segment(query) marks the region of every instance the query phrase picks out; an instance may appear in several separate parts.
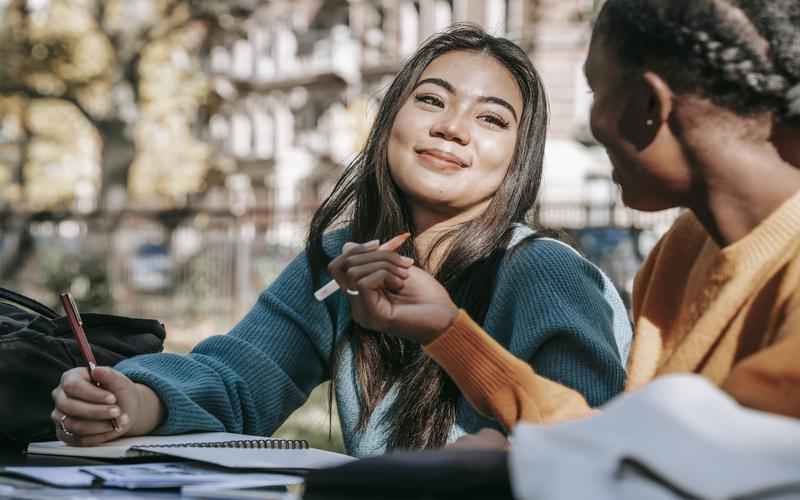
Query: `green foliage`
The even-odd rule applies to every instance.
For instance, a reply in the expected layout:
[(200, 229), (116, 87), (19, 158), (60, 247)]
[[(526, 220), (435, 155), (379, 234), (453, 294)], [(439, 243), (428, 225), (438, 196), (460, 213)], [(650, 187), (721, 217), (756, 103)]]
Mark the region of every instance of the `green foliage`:
[(67, 252), (60, 248), (49, 248), (39, 250), (40, 254), (36, 261), (40, 264), (38, 280), (43, 288), (49, 291), (51, 295), (45, 300), (60, 310), (58, 294), (64, 291), (70, 291), (81, 309), (94, 312), (111, 311), (113, 306), (113, 300), (110, 289), (105, 264), (108, 256), (79, 252)]

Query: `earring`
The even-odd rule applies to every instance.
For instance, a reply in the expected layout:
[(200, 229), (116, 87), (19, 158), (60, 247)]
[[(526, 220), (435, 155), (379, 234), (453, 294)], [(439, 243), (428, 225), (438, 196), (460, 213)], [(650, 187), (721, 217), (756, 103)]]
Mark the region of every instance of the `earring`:
[(653, 126), (654, 122), (654, 120), (653, 119), (650, 119), (646, 120), (646, 125), (649, 126)]

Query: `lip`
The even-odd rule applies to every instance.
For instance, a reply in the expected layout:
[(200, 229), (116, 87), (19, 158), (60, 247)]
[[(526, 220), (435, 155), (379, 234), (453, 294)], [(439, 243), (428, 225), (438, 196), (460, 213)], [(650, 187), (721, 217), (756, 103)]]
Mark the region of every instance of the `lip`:
[(464, 169), (470, 166), (468, 162), (453, 154), (434, 148), (419, 148), (414, 150), (415, 152), (422, 162), (437, 167)]

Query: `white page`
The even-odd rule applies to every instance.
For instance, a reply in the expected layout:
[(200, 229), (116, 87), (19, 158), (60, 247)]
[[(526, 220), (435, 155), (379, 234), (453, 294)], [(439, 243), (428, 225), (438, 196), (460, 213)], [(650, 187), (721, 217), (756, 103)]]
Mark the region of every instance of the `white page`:
[(273, 470), (296, 470), (300, 471), (340, 465), (357, 459), (347, 455), (316, 449), (242, 449), (220, 448), (161, 448), (155, 447), (147, 450), (158, 453), (233, 468)]
[(59, 455), (101, 458), (122, 458), (141, 455), (143, 453), (128, 451), (135, 446), (172, 445), (187, 443), (223, 442), (247, 440), (260, 440), (269, 439), (262, 436), (258, 436), (220, 432), (210, 432), (206, 433), (198, 433), (162, 436), (144, 436), (119, 439), (98, 445), (83, 447), (67, 445), (61, 441), (56, 441), (32, 443), (28, 445), (27, 453), (34, 454)]
[(245, 473), (226, 471), (201, 465), (183, 462), (176, 463), (155, 463), (97, 466), (82, 467), (83, 471), (103, 480), (103, 486), (130, 489), (159, 488), (171, 488), (191, 485), (248, 480), (253, 481), (269, 482), (276, 485), (296, 484), (303, 481), (301, 477), (264, 473)]

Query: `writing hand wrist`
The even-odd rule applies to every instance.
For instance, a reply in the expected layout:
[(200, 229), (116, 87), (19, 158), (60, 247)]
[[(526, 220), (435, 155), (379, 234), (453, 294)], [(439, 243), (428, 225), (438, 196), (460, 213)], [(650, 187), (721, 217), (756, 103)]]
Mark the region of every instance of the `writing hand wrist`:
[(164, 406), (159, 397), (151, 388), (143, 384), (135, 383), (135, 387), (138, 400), (134, 414), (129, 416), (132, 420), (132, 424), (128, 434), (134, 436), (150, 434), (156, 428), (160, 425), (163, 419), (165, 411)]

